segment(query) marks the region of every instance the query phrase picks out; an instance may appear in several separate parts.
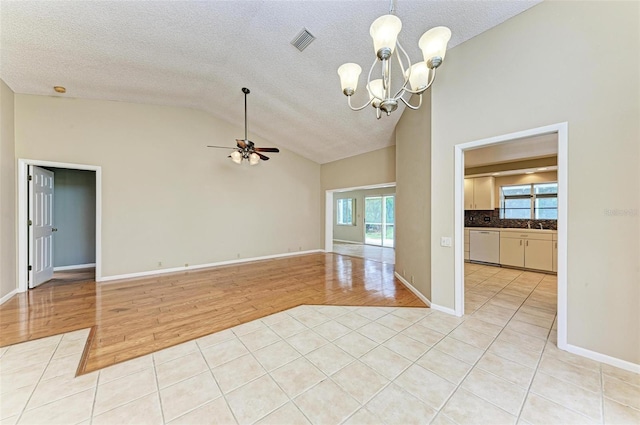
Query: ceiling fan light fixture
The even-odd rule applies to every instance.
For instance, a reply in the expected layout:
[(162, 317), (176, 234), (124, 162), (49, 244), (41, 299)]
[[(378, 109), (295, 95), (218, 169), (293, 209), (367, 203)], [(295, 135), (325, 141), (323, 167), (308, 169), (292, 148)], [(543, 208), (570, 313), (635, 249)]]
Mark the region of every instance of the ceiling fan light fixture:
[(233, 151), (230, 156), (233, 162), (237, 164), (241, 164), (243, 158), (241, 153), (240, 152), (236, 150), (237, 151)]
[(251, 153), (249, 156), (249, 164), (252, 165), (257, 165), (260, 161), (260, 157), (255, 153)]

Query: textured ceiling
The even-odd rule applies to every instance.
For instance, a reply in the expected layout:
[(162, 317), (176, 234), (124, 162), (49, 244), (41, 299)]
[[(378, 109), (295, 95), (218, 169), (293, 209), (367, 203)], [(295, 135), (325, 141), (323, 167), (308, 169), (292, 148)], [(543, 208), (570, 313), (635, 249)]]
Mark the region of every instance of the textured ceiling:
[[(249, 87), (249, 136), (258, 135), (274, 146), (286, 148), (320, 164), (393, 145), (393, 131), (402, 111), (376, 121), (372, 107), (360, 112), (349, 111), (335, 70), (344, 62), (359, 62), (365, 75), (375, 57), (368, 29), (374, 19), (388, 12), (389, 1), (21, 1), (0, 1), (0, 77), (17, 93), (53, 95), (52, 85), (66, 86), (68, 97), (115, 100), (199, 108), (238, 126), (238, 138), (243, 136), (243, 95), (240, 87)], [(452, 29), (451, 48), (535, 5), (540, 1), (426, 1), (399, 0), (395, 9), (403, 24), (400, 40), (414, 62), (422, 58), (416, 43), (423, 32), (435, 26), (444, 25)], [(301, 53), (289, 43), (304, 26), (317, 38)], [(359, 91), (354, 97), (354, 104), (364, 103), (366, 92), (361, 74)], [(233, 145), (231, 140), (220, 140), (212, 133), (210, 143)], [(446, 72), (446, 62), (438, 71)]]

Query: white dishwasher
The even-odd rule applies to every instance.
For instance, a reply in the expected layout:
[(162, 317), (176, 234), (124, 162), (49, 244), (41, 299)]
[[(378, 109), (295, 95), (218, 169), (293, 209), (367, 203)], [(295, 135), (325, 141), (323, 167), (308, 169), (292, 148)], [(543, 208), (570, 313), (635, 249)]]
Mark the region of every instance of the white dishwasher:
[(469, 258), (471, 261), (475, 261), (487, 263), (500, 264), (500, 232), (494, 231), (470, 230), (469, 235)]

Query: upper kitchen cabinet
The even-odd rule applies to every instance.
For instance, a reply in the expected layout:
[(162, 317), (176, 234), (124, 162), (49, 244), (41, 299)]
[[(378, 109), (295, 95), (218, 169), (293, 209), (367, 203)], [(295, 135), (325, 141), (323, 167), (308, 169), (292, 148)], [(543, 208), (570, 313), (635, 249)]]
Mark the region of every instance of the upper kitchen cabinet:
[(495, 178), (490, 176), (489, 177), (465, 178), (464, 183), (465, 210), (493, 210), (495, 207), (494, 199), (495, 187)]

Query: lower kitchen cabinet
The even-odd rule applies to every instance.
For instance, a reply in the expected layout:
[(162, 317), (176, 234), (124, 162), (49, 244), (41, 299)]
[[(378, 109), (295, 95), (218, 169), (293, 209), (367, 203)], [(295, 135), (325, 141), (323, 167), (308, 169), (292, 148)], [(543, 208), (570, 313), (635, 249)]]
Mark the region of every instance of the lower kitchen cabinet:
[(539, 234), (531, 232), (500, 232), (500, 265), (547, 271), (554, 271), (554, 260), (555, 255), (553, 247), (556, 242), (551, 240), (552, 238), (551, 234)]
[(553, 244), (552, 265), (552, 270), (553, 272), (557, 272), (558, 254), (558, 248), (557, 235), (554, 234), (553, 240)]
[(500, 264), (515, 267), (524, 267), (525, 261), (524, 244), (523, 240), (509, 237), (503, 237), (501, 232), (500, 243)]
[(552, 247), (553, 241), (549, 240), (542, 240), (530, 239), (525, 241), (524, 242), (525, 248), (524, 267), (539, 270), (552, 271), (552, 255), (553, 251)]

